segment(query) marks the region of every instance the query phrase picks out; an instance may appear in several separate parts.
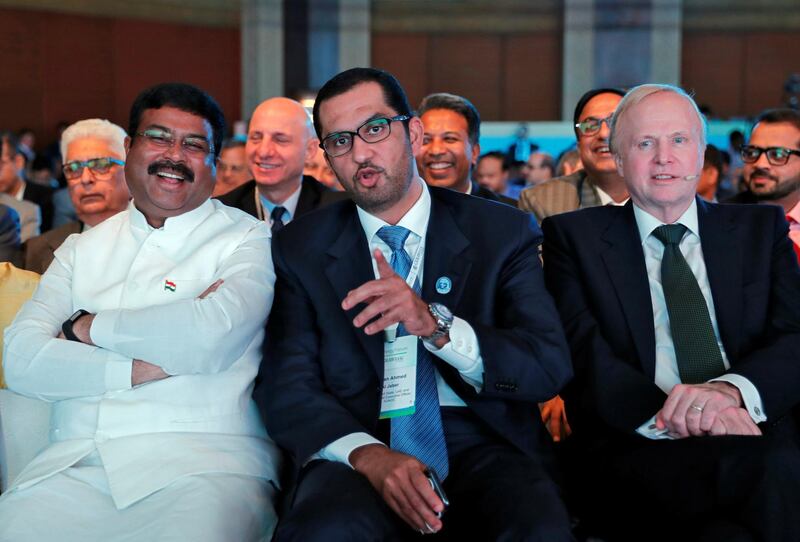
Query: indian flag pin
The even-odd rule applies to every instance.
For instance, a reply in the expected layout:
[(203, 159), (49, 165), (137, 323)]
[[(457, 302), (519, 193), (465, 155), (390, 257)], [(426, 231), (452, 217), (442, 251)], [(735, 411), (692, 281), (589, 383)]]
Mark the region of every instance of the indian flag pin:
[(176, 290), (176, 284), (168, 279), (166, 279), (164, 285), (164, 290), (169, 290), (167, 291), (175, 292)]

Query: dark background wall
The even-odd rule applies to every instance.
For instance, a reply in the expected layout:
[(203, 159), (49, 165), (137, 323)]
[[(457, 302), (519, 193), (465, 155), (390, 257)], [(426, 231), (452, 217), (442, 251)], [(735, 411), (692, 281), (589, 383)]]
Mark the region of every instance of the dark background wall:
[(136, 95), (147, 86), (164, 81), (180, 81), (195, 84), (206, 90), (218, 100), (229, 122), (238, 118), (240, 107), (240, 45), (238, 29), (104, 17), (96, 17), (28, 10), (0, 8), (0, 126), (15, 130), (25, 127), (33, 129), (39, 139), (37, 145), (45, 144), (54, 137), (56, 124), (61, 120), (69, 122), (91, 117), (106, 118), (126, 128), (129, 108)]

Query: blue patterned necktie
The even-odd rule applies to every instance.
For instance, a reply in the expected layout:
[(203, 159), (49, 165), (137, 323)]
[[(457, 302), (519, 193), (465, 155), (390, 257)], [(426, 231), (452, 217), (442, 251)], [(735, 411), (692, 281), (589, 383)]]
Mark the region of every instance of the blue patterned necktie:
[[(416, 391), (415, 414), (391, 419), (391, 448), (415, 457), (430, 468), (434, 469), (441, 479), (445, 479), (449, 471), (447, 451), (442, 422), (433, 364), (429, 353), (418, 340), (417, 357)], [(402, 278), (406, 279), (412, 266), (412, 259), (403, 246), (410, 233), (409, 229), (399, 226), (384, 226), (376, 233), (392, 250), (390, 264), (395, 272)], [(402, 324), (398, 327), (398, 336), (403, 336), (408, 334)], [(414, 282), (414, 290), (418, 295), (421, 290), (418, 278)]]

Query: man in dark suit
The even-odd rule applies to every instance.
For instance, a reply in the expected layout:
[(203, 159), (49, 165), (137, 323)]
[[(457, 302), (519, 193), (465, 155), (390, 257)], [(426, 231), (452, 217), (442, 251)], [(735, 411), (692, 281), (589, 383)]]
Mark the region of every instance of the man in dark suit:
[(20, 249), (20, 222), (18, 213), (13, 208), (0, 204), (0, 262), (10, 262), (15, 265), (19, 265)]
[(312, 156), (319, 141), (314, 137), (312, 124), (307, 111), (301, 104), (288, 98), (276, 97), (263, 102), (254, 110), (249, 126), (245, 150), (248, 166), (254, 179), (217, 198), (224, 204), (238, 208), (272, 225), (273, 231), (282, 227), (298, 216), (307, 213), (336, 198), (333, 192), (313, 178), (303, 175), (304, 162)]
[(25, 165), (25, 156), (18, 150), (18, 141), (12, 132), (2, 131), (0, 135), (0, 155), (3, 163), (0, 172), (0, 191), (15, 199), (28, 201), (38, 206), (41, 212), (41, 232), (47, 231), (51, 228), (53, 215), (53, 206), (52, 199), (53, 189), (39, 184), (25, 181), (22, 176)]
[[(315, 107), (315, 126), (330, 166), (353, 200), (335, 203), (285, 228), (274, 237), (273, 250), (277, 278), (276, 296), (268, 326), (260, 386), (255, 392), (271, 436), (290, 454), (296, 479), (276, 540), (396, 540), (413, 534), (443, 531), (452, 535), (484, 540), (571, 540), (567, 516), (546, 464), (547, 437), (537, 412), (537, 401), (553, 396), (572, 374), (556, 312), (543, 284), (537, 248), (541, 233), (529, 217), (511, 208), (424, 184), (412, 158), (422, 143), (423, 128), (394, 77), (379, 70), (358, 67), (335, 76), (320, 90)], [(426, 469), (437, 471), (450, 502), (448, 511), (426, 477)]]
[(780, 208), (717, 205), (697, 199), (694, 192), (702, 169), (706, 137), (704, 121), (692, 99), (677, 87), (644, 84), (628, 92), (612, 117), (610, 145), (632, 200), (623, 207), (604, 206), (551, 217), (543, 221), (546, 282), (556, 300), (572, 352), (576, 378), (563, 393), (573, 431), (571, 474), (586, 500), (582, 513), (627, 540), (799, 540), (800, 532), (800, 453), (792, 410), (800, 398), (800, 274)]
[(479, 197), (516, 206), (516, 200), (494, 192), (472, 180), (472, 172), (480, 155), (480, 116), (474, 105), (467, 98), (447, 93), (436, 93), (425, 97), (421, 103), (417, 112), (424, 125), (424, 135), (421, 147), (416, 155), (418, 169), (428, 185), (447, 188)]

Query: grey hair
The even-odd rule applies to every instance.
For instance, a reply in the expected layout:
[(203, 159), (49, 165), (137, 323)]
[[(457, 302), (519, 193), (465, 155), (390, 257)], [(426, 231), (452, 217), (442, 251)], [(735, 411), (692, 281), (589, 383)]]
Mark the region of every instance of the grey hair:
[(124, 160), (126, 156), (125, 147), (125, 141), (128, 136), (125, 130), (119, 126), (104, 119), (95, 119), (97, 118), (78, 121), (65, 129), (62, 135), (60, 143), (60, 147), (62, 159), (66, 160), (67, 149), (69, 144), (76, 140), (88, 138), (100, 139), (107, 142), (112, 151), (119, 155), (120, 158)]
[(702, 145), (705, 146), (707, 139), (707, 121), (704, 115), (700, 111), (697, 105), (692, 97), (682, 89), (676, 86), (665, 84), (643, 84), (633, 88), (627, 92), (616, 108), (611, 119), (609, 129), (609, 148), (613, 154), (617, 154), (618, 150), (615, 144), (621, 120), (628, 110), (639, 103), (645, 98), (651, 95), (662, 92), (671, 92), (686, 99), (691, 105), (697, 116), (702, 127)]

